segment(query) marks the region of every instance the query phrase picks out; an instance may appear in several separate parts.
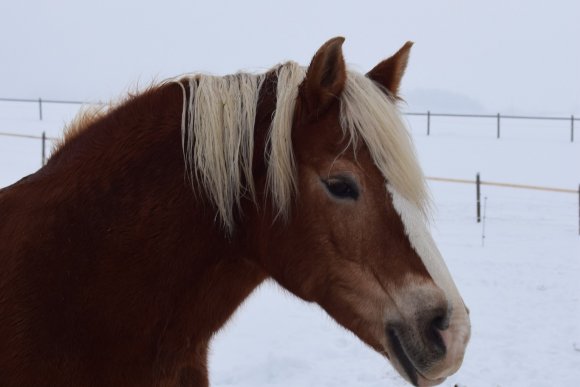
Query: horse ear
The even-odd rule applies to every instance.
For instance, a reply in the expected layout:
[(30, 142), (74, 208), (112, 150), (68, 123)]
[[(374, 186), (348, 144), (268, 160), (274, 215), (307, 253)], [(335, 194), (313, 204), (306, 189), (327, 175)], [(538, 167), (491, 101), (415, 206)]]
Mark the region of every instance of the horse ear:
[(376, 65), (372, 70), (367, 73), (367, 77), (373, 80), (388, 89), (393, 96), (397, 99), (400, 84), (408, 62), (410, 52), (413, 42), (407, 41), (400, 50), (392, 56)]
[(323, 44), (314, 56), (308, 68), (304, 84), (304, 97), (306, 101), (307, 108), (309, 112), (320, 112), (327, 108), (333, 100), (337, 100), (341, 93), (344, 87), (346, 79), (346, 67), (342, 52), (342, 45), (345, 39), (342, 37), (336, 37)]

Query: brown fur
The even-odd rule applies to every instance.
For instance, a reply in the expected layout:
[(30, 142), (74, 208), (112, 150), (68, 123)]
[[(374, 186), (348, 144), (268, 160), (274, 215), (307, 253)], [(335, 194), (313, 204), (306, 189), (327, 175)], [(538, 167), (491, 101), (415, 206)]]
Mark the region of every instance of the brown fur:
[[(166, 84), (136, 96), (108, 113), (86, 120), (40, 171), (0, 192), (0, 386), (207, 386), (207, 346), (212, 336), (259, 283), (270, 276), (302, 299), (319, 303), (329, 314), (379, 352), (384, 352), (384, 294), (405, 287), (405, 277), (431, 282), (427, 271), (409, 243), (400, 220), (388, 196), (383, 179), (363, 143), (353, 150), (340, 129), (338, 100), (327, 96), (339, 93), (345, 77), (340, 43), (335, 40), (315, 56), (299, 95), (292, 138), (298, 171), (298, 192), (288, 222), (274, 221), (275, 212), (264, 194), (266, 175), (266, 139), (275, 103), (276, 75), (269, 74), (261, 91), (256, 121), (253, 170), (259, 206), (246, 199), (233, 236), (225, 236), (206, 197), (193, 194), (186, 178), (180, 140), (182, 93), (177, 84)], [(339, 173), (351, 173), (360, 183), (361, 197), (357, 202), (341, 202), (329, 196), (319, 179)]]
[(72, 122), (67, 125), (64, 129), (62, 138), (55, 143), (53, 151), (53, 154), (58, 153), (64, 146), (67, 142), (76, 137), (84, 130), (92, 125), (96, 121), (107, 113), (109, 106), (107, 105), (89, 105), (82, 108)]

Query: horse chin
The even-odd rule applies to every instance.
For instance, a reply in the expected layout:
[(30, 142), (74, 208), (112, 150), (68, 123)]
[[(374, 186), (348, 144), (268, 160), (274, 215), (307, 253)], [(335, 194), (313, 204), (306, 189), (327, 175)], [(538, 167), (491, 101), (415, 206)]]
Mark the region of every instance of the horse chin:
[(418, 375), (417, 384), (415, 384), (416, 386), (421, 387), (426, 387), (439, 385), (445, 381), (446, 379), (445, 377), (434, 380), (432, 380), (425, 378), (419, 374)]
[(448, 378), (444, 377), (432, 380), (425, 377), (418, 371), (414, 368), (407, 368), (402, 365), (398, 360), (394, 359), (390, 361), (394, 367), (397, 371), (404, 379), (410, 383), (415, 386), (422, 387), (437, 386), (444, 382)]
[(412, 361), (406, 353), (406, 352), (398, 337), (394, 333), (389, 333), (389, 340), (390, 344), (385, 352), (385, 354), (399, 374), (406, 380), (415, 386), (422, 387), (436, 386), (442, 383), (446, 380), (446, 377), (442, 377), (435, 379), (430, 379), (424, 376), (415, 366)]

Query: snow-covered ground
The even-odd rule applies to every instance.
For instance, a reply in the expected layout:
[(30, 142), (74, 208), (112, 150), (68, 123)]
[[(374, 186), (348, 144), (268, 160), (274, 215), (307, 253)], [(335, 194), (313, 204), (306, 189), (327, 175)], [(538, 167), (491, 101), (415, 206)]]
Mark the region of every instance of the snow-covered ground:
[[(540, 387), (580, 385), (580, 248), (578, 194), (534, 191), (484, 186), (481, 195), (486, 198), (485, 245), (482, 244), (482, 224), (475, 223), (475, 189), (472, 185), (430, 182), (437, 211), (434, 215), (434, 235), (471, 313), (473, 332), (463, 366), (458, 373), (445, 382), (444, 386), (487, 387), (505, 386)], [(404, 382), (384, 359), (363, 345), (350, 333), (339, 327), (317, 306), (304, 303), (270, 282), (263, 285), (252, 295), (212, 343), (210, 365), (212, 385), (221, 387), (304, 386), (406, 386)], [(430, 137), (426, 136), (425, 117), (410, 117), (409, 121), (423, 167), (428, 176), (474, 179), (476, 173), (481, 172), (483, 180), (577, 189), (580, 182), (580, 132), (575, 143), (569, 143), (569, 122), (502, 121), (502, 140), (495, 139), (495, 120), (433, 118)], [(64, 123), (72, 117), (77, 107), (45, 108), (45, 121), (38, 122), (34, 105), (7, 106), (0, 103), (0, 132), (18, 132), (37, 135), (44, 129), (49, 136), (58, 136)], [(0, 137), (0, 188), (35, 170), (40, 164), (40, 142), (36, 140)]]

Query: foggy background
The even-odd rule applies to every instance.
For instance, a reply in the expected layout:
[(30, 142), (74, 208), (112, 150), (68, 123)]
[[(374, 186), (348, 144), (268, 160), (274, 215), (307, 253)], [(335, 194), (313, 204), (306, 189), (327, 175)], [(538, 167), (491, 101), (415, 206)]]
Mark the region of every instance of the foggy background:
[(408, 39), (415, 42), (408, 70), (401, 90), (408, 103), (406, 110), (446, 112), (481, 112), (544, 115), (580, 115), (580, 1), (530, 1), (526, 0), (473, 2), (457, 1), (323, 1), (301, 0), (280, 2), (272, 1), (120, 1), (114, 0), (86, 1), (22, 1), (0, 2), (0, 97), (110, 101), (137, 85), (141, 86), (186, 72), (208, 72), (219, 75), (242, 70), (262, 71), (282, 61), (292, 59), (306, 66), (317, 48), (328, 39), (339, 34), (347, 38), (344, 47), (346, 60), (355, 69), (366, 71), (393, 53)]

